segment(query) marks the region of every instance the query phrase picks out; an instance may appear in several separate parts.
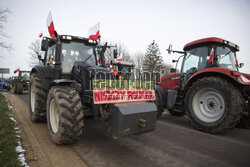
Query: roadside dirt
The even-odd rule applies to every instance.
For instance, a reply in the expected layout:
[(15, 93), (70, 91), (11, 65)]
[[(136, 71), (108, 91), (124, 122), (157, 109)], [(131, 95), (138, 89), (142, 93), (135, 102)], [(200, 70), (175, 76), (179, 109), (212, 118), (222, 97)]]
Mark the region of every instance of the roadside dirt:
[(38, 167), (36, 166), (47, 167), (51, 166), (55, 167), (57, 166), (59, 167), (66, 166), (83, 167), (87, 166), (72, 149), (68, 146), (56, 146), (50, 139), (46, 123), (39, 123), (35, 124), (30, 121), (29, 114), (29, 109), (25, 102), (21, 98), (16, 95), (8, 94), (7, 97), (9, 101), (13, 107), (12, 112), (14, 116), (18, 123), (19, 129), (21, 132), (21, 140), (25, 150), (26, 150), (26, 155), (27, 163), (32, 167)]
[(160, 167), (171, 166), (176, 167), (183, 166), (198, 167), (202, 166), (207, 167), (220, 167), (249, 166), (250, 162), (250, 130), (236, 128), (232, 131), (224, 135), (212, 135), (198, 131), (192, 128), (186, 116), (178, 117), (173, 116), (167, 113), (163, 114), (157, 121), (157, 125), (155, 130), (144, 134), (137, 134), (124, 137), (117, 140), (113, 139), (104, 126), (86, 118), (84, 132), (81, 138), (77, 143), (67, 146), (57, 146), (51, 141), (46, 123), (33, 124), (29, 119), (28, 98), (28, 93), (21, 95), (8, 94), (8, 98), (14, 107), (13, 112), (15, 118), (19, 124), (23, 141), (22, 142), (27, 153), (27, 160), (31, 159), (35, 157), (38, 161), (27, 161), (31, 167), (36, 166), (54, 167), (55, 166), (65, 167), (72, 166), (81, 166), (102, 167)]

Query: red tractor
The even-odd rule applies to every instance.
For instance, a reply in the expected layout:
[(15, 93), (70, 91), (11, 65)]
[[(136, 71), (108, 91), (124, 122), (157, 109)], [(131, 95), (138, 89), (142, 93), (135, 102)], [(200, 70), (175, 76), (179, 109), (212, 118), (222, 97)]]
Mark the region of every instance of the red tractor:
[(183, 51), (173, 51), (171, 44), (168, 50), (169, 53), (174, 52), (184, 54), (177, 60), (173, 60), (173, 62), (178, 62), (182, 56), (183, 59), (180, 73), (176, 73), (176, 69), (170, 69), (173, 74), (161, 77), (156, 85), (156, 103), (158, 110), (158, 115), (159, 117), (165, 108), (173, 115), (180, 115), (187, 114), (193, 126), (197, 129), (205, 132), (214, 133), (222, 133), (234, 128), (238, 124), (249, 117), (250, 113), (250, 105), (249, 101), (250, 97), (250, 74), (240, 73), (238, 69), (243, 66), (243, 63), (238, 64), (236, 54), (239, 50), (239, 46), (220, 38), (212, 37), (214, 38), (207, 38), (194, 41), (185, 45)]

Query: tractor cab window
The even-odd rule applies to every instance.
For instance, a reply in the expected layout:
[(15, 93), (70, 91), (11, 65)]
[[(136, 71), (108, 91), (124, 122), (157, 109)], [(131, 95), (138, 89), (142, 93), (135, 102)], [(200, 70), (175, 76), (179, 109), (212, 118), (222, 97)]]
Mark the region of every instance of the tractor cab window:
[(22, 79), (29, 80), (30, 76), (30, 72), (21, 72), (21, 77)]
[(46, 64), (50, 66), (54, 66), (55, 56), (55, 49), (56, 51), (55, 46), (57, 45), (54, 45), (50, 47), (49, 48), (47, 52), (46, 60)]
[(81, 61), (85, 62), (88, 66), (92, 66), (96, 65), (96, 60), (95, 56), (94, 47), (92, 46), (88, 46), (83, 43), (75, 42), (71, 42), (69, 43), (62, 43), (62, 69), (63, 73), (70, 73), (73, 67), (75, 61)]
[(230, 48), (226, 47), (216, 47), (216, 57), (218, 66), (223, 68), (227, 68), (233, 70), (238, 71), (237, 67), (236, 66), (236, 61), (235, 52), (233, 52)]
[(204, 68), (208, 65), (207, 64), (209, 57), (209, 51), (212, 49), (207, 47), (198, 47), (200, 48), (195, 48), (188, 51), (184, 58), (183, 62), (182, 73), (187, 75), (192, 74), (195, 72)]
[(118, 70), (119, 76), (123, 76), (123, 79), (126, 80), (133, 80), (134, 76), (133, 69), (130, 67), (124, 67), (120, 66), (122, 67), (118, 67)]

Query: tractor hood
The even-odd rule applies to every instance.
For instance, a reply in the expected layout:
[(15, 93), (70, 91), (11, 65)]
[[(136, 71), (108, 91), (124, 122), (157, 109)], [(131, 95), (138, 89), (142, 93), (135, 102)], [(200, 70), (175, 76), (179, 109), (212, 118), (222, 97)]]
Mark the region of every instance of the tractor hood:
[(174, 74), (166, 75), (157, 80), (157, 83), (164, 82), (168, 80), (180, 79), (178, 78), (180, 78), (180, 74), (178, 73), (176, 74)]

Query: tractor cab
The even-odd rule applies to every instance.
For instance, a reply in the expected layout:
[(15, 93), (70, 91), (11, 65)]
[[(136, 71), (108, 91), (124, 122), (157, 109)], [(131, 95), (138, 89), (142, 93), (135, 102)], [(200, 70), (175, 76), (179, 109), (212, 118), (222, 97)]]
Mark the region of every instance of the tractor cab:
[(135, 65), (133, 63), (121, 61), (111, 60), (110, 62), (106, 64), (106, 68), (110, 69), (113, 73), (113, 74), (117, 79), (124, 80), (134, 80), (134, 69)]
[(185, 54), (183, 59), (181, 71), (181, 80), (184, 85), (192, 75), (198, 71), (199, 71), (206, 68), (213, 67), (219, 67), (229, 69), (234, 71), (238, 71), (238, 68), (243, 66), (242, 62), (239, 66), (236, 56), (236, 52), (239, 51), (239, 47), (236, 45), (228, 41), (220, 39), (221, 38), (208, 38), (200, 40), (199, 40), (186, 44), (184, 47)]
[(61, 69), (62, 74), (70, 74), (72, 70), (73, 66), (76, 61), (80, 61), (84, 62), (88, 66), (93, 66), (97, 64), (96, 53), (97, 41), (90, 39), (81, 37), (65, 35), (60, 35), (59, 37), (58, 35), (58, 40), (50, 38), (44, 37), (42, 43), (42, 50), (46, 52), (45, 55), (44, 59), (39, 59), (44, 62), (44, 64), (48, 66), (53, 67), (59, 66)]

